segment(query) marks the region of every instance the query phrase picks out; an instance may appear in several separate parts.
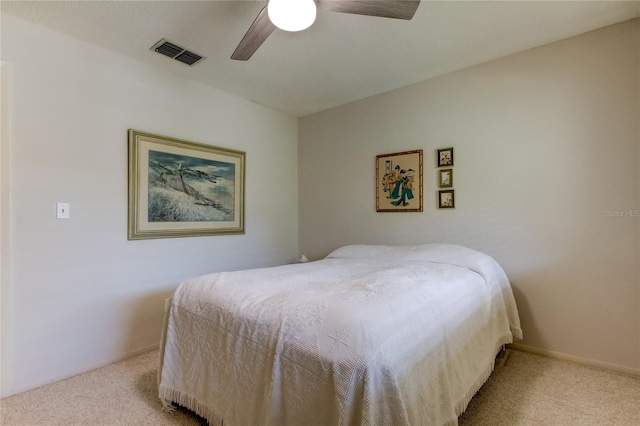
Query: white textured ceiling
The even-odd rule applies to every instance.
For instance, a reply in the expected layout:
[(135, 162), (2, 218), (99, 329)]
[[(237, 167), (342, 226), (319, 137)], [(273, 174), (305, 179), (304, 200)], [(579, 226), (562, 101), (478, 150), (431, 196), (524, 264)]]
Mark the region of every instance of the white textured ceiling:
[[(640, 16), (640, 1), (422, 1), (413, 19), (406, 21), (319, 11), (316, 23), (309, 29), (299, 33), (287, 33), (276, 29), (248, 62), (233, 61), (229, 58), (265, 1), (15, 1), (1, 0), (0, 10), (145, 62), (191, 79), (295, 116), (302, 116), (397, 88), (483, 62)], [(149, 50), (160, 38), (166, 38), (208, 58), (194, 67), (188, 66)]]

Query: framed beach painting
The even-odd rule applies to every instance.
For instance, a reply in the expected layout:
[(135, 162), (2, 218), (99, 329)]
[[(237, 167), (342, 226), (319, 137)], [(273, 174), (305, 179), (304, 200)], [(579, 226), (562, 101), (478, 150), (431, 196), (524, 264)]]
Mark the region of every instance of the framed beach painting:
[(239, 151), (162, 136), (130, 129), (128, 135), (129, 152), (128, 177), (129, 181), (128, 224), (128, 240), (159, 238), (184, 237), (244, 233), (244, 203), (245, 153)]
[(414, 150), (376, 156), (376, 212), (423, 212), (423, 150)]

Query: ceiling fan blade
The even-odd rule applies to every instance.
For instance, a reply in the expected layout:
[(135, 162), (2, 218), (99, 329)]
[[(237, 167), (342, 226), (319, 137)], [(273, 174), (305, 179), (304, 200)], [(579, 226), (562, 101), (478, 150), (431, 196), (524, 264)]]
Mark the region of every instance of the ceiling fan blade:
[(410, 20), (414, 15), (421, 0), (316, 0), (319, 8), (336, 12), (399, 19)]
[(235, 50), (230, 59), (245, 61), (250, 58), (273, 31), (276, 28), (270, 20), (267, 13), (267, 5), (260, 12), (252, 24)]

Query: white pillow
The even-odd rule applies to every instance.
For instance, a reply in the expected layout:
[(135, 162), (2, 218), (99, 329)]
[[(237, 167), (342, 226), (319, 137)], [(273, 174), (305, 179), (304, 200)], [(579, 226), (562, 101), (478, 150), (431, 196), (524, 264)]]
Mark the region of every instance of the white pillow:
[(486, 254), (463, 246), (447, 244), (422, 244), (424, 245), (406, 246), (366, 245), (350, 245), (339, 248), (330, 253), (327, 258), (377, 259), (388, 261), (429, 262), (452, 264), (467, 268), (480, 273), (497, 264), (494, 259)]

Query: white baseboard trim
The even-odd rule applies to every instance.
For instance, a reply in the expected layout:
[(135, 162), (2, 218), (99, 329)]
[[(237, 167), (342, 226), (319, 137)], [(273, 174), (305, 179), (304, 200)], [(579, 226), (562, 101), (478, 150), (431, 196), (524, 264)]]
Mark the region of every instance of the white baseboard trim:
[(29, 391), (55, 382), (71, 378), (77, 375), (86, 373), (90, 371), (104, 367), (127, 359), (159, 348), (159, 343), (148, 345), (131, 351), (119, 356), (104, 360), (98, 363), (92, 368), (88, 370), (75, 371), (71, 371), (61, 375), (50, 377), (43, 381), (30, 383), (26, 385), (16, 387), (11, 389), (7, 396), (3, 395), (3, 398)]
[(624, 366), (572, 355), (531, 346), (518, 343), (513, 343), (508, 345), (510, 347), (514, 349), (568, 361), (587, 366), (636, 376), (640, 376), (640, 368), (636, 368)]

